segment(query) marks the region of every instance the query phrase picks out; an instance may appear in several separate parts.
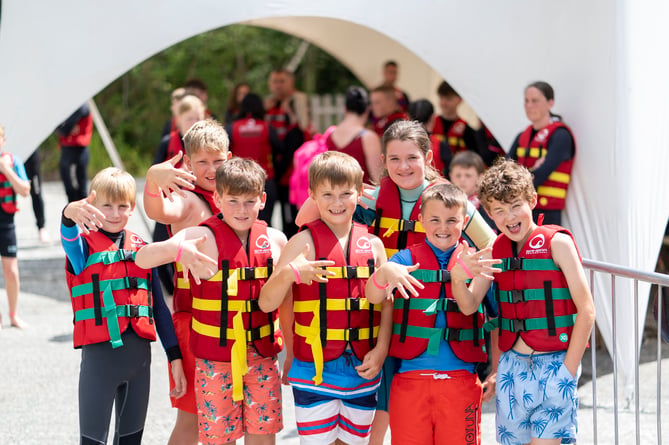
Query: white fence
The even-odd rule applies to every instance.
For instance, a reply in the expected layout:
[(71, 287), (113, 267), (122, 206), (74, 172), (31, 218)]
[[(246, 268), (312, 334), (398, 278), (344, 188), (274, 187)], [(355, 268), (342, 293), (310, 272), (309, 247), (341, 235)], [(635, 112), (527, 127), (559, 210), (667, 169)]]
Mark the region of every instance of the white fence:
[(345, 108), (345, 96), (340, 94), (336, 95), (326, 95), (318, 96), (316, 95), (310, 96), (310, 107), (312, 120), (315, 131), (322, 133), (327, 127), (338, 123), (344, 118)]

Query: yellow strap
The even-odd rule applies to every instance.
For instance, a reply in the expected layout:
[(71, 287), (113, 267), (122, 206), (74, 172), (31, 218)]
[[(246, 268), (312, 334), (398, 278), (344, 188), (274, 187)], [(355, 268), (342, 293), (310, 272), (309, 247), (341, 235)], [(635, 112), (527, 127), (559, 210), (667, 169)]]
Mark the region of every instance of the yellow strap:
[[(192, 305), (193, 309), (205, 311), (221, 311), (221, 300), (212, 300), (196, 298), (193, 298), (193, 303)], [(227, 307), (229, 311), (234, 312), (240, 311), (244, 313), (250, 313), (250, 300), (228, 300), (228, 305)]]
[(386, 256), (388, 258), (389, 258), (393, 255), (399, 251), (399, 249), (397, 249), (385, 248)]
[[(338, 311), (351, 310), (350, 303), (351, 305), (350, 299), (331, 299), (327, 298), (327, 311)], [(319, 306), (319, 300), (313, 300), (311, 301), (294, 301), (293, 312), (314, 312)], [(360, 310), (370, 310), (370, 302), (365, 298), (360, 298), (359, 300)], [(374, 305), (374, 310), (379, 312), (383, 309), (381, 304)]]
[(246, 333), (244, 326), (242, 313), (240, 310), (233, 318), (233, 337), (235, 341), (231, 349), (231, 360), (233, 391), (233, 401), (240, 401), (244, 399), (243, 390), (243, 376), (248, 372), (247, 359), (247, 350)]
[(566, 189), (554, 187), (542, 186), (538, 186), (537, 191), (538, 195), (556, 198), (560, 198), (562, 199), (566, 198)]
[(549, 175), (548, 180), (552, 180), (553, 181), (562, 183), (567, 184), (570, 182), (570, 174), (567, 173), (554, 171)]
[(177, 288), (180, 289), (190, 289), (190, 282), (185, 280), (183, 277), (183, 265), (180, 263), (175, 263), (175, 272), (177, 275)]
[[(349, 341), (349, 329), (327, 329), (327, 340)], [(295, 334), (299, 335), (306, 338), (311, 334), (311, 326), (308, 327), (295, 323)], [(370, 329), (368, 328), (358, 328), (358, 340), (365, 340), (369, 339)], [(373, 328), (372, 334), (374, 339), (378, 336), (379, 326)], [(318, 335), (320, 339), (320, 326), (318, 326)]]
[(321, 385), (323, 380), (322, 378), (324, 363), (322, 347), (320, 336), (320, 326), (319, 305), (318, 303), (312, 321), (309, 327), (308, 327), (295, 323), (295, 333), (306, 338), (306, 343), (310, 345), (313, 358), (314, 357), (315, 375), (312, 379), (315, 385)]
[[(214, 338), (220, 338), (220, 330), (218, 326), (204, 324), (193, 317), (191, 328), (196, 332), (201, 335)], [(269, 336), (271, 332), (269, 323), (260, 327), (260, 337), (263, 338)], [(233, 329), (228, 328), (226, 331), (227, 338), (235, 338), (234, 325), (233, 323)], [(277, 332), (279, 328), (279, 321), (278, 319), (274, 321), (274, 331)], [(242, 337), (246, 343), (247, 342), (246, 335)]]
[[(333, 272), (336, 274), (333, 276), (328, 276), (327, 279), (338, 278), (346, 278), (346, 267), (326, 267), (327, 271)], [(370, 277), (369, 268), (368, 266), (356, 266), (356, 272), (357, 278), (364, 279)]]
[[(396, 231), (400, 230), (400, 223), (402, 220), (394, 218), (381, 217), (379, 223), (380, 228), (387, 229), (383, 234), (383, 237), (389, 237)], [(414, 232), (418, 232), (425, 233), (425, 230), (421, 222), (415, 220), (414, 227)]]
[[(529, 149), (529, 158), (539, 158), (546, 155), (546, 149), (541, 149), (537, 147), (534, 147)], [(526, 157), (527, 149), (523, 147), (518, 147), (516, 151), (517, 156), (520, 157)]]

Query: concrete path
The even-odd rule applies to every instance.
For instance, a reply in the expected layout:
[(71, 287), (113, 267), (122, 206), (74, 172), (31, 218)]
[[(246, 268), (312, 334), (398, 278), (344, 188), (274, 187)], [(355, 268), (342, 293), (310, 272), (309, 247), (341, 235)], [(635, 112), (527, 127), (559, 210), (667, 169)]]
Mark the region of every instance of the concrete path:
[[(29, 199), (21, 199), (22, 210), (16, 217), (22, 292), (20, 296), (19, 312), (31, 327), (22, 331), (5, 326), (0, 335), (0, 445), (74, 444), (78, 442), (77, 387), (80, 352), (72, 348), (72, 315), (64, 277), (64, 255), (58, 241), (60, 213), (66, 202), (61, 183), (46, 183), (44, 187), (47, 212), (47, 228), (54, 242), (50, 245), (39, 244)], [(173, 426), (175, 411), (169, 405), (166, 360), (159, 343), (154, 343), (153, 348), (151, 397), (143, 444), (165, 444)], [(655, 422), (655, 361), (641, 366), (642, 396), (642, 444), (656, 443)], [(602, 444), (614, 443), (612, 384), (609, 373), (598, 378), (598, 441)], [(592, 390), (589, 382), (578, 390), (581, 399), (579, 444), (593, 443), (592, 406)], [(285, 428), (279, 435), (277, 444), (298, 444), (290, 388), (283, 387)], [(628, 410), (622, 410), (620, 420), (620, 444), (634, 443), (634, 415)], [(494, 402), (483, 406), (483, 444), (494, 444)], [(136, 211), (128, 227), (148, 238), (148, 231)], [(0, 279), (0, 311), (7, 323), (7, 305), (4, 293), (4, 281)], [(664, 381), (668, 382), (669, 362), (665, 359), (662, 364)], [(669, 412), (666, 394), (661, 397), (663, 413)], [(664, 414), (665, 424), (662, 431), (669, 431), (668, 417)], [(601, 354), (604, 363), (606, 352), (598, 355), (598, 368)], [(390, 444), (390, 433), (384, 442)]]

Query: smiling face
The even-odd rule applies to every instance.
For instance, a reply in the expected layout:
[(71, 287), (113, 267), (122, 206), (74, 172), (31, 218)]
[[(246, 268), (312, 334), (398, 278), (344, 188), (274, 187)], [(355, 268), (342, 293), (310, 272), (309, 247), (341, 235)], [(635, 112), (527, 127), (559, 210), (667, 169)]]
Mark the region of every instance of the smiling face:
[(221, 211), (224, 221), (241, 237), (245, 237), (253, 224), (258, 218), (259, 211), (265, 207), (266, 196), (264, 192), (262, 195), (252, 194), (235, 195), (224, 192), (221, 194), (215, 192), (214, 198)]
[(425, 230), (426, 238), (436, 247), (443, 251), (447, 250), (455, 246), (458, 242), (461, 236), (464, 226), (468, 219), (465, 213), (465, 209), (460, 206), (447, 207), (442, 200), (432, 199), (422, 204), (421, 211), (419, 218)]
[(105, 217), (105, 219), (102, 224), (102, 230), (111, 233), (117, 233), (122, 231), (125, 227), (134, 209), (132, 203), (129, 201), (115, 201), (104, 195), (101, 195), (96, 197), (93, 205), (103, 213)]
[(333, 185), (328, 181), (323, 181), (315, 187), (315, 189), (309, 191), (309, 195), (315, 202), (319, 210), (320, 214), (322, 220), (331, 227), (347, 225), (351, 223), (352, 219), (358, 200), (361, 191), (356, 189), (355, 184), (349, 184)]
[(215, 151), (211, 152), (203, 149), (193, 153), (192, 156), (184, 155), (184, 162), (187, 168), (192, 171), (196, 179), (196, 184), (205, 190), (211, 191), (215, 191), (216, 187), (216, 169), (231, 156), (230, 152)]
[(429, 151), (426, 158), (420, 148), (413, 141), (396, 139), (390, 141), (386, 144), (385, 153), (382, 157), (390, 178), (399, 187), (406, 190), (411, 190), (420, 186), (423, 182), (425, 178), (425, 174), (426, 164), (432, 162), (432, 152)]
[(537, 87), (528, 87), (525, 91), (524, 106), (527, 117), (533, 124), (537, 124), (539, 127), (543, 127), (546, 121), (550, 122), (550, 111), (553, 106), (554, 102), (553, 100), (547, 100), (543, 93)]
[(536, 227), (532, 217), (532, 211), (536, 205), (537, 201), (537, 194), (534, 193), (530, 201), (520, 196), (514, 198), (509, 202), (500, 201), (494, 198), (489, 201), (486, 209), (498, 228), (506, 236), (520, 245), (524, 244), (528, 237)]
[(457, 111), (458, 107), (462, 100), (459, 95), (453, 94), (447, 95), (439, 96), (439, 104), (442, 116), (448, 119), (453, 120), (457, 119)]

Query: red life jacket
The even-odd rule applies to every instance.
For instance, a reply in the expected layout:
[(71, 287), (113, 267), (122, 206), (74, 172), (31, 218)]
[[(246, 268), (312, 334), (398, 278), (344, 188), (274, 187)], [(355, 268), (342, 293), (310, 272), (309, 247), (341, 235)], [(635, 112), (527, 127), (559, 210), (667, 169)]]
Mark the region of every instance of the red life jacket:
[[(192, 296), (190, 290), (190, 281), (186, 281), (183, 277), (183, 268), (180, 263), (175, 263), (174, 285), (173, 298), (173, 306), (174, 312), (191, 312), (192, 306)], [(191, 191), (208, 204), (212, 215), (217, 215), (220, 211), (213, 198), (214, 192), (203, 189), (194, 183), (194, 189)], [(172, 231), (169, 225), (168, 230), (172, 237)]]
[[(18, 210), (17, 195), (8, 179), (5, 175), (0, 173), (0, 207), (5, 213), (12, 214), (16, 213)], [(13, 169), (14, 163), (14, 159), (11, 153), (4, 152), (0, 156), (8, 156)]]
[(290, 123), (288, 114), (281, 108), (280, 102), (277, 101), (276, 105), (266, 111), (265, 118), (268, 124), (275, 128), (278, 136), (282, 141), (285, 138), (286, 134), (289, 129)]
[(440, 147), (441, 141), (438, 136), (434, 134), (430, 134), (431, 150), (433, 155), (432, 160), (432, 165), (440, 174), (444, 174), (447, 166), (445, 165), (440, 152)]
[[(485, 362), (487, 358), (483, 331), (484, 317), (481, 306), (475, 314), (467, 315), (461, 313), (452, 293), (450, 281), (450, 273), (463, 249), (459, 244), (452, 254), (446, 269), (441, 269), (435, 254), (427, 243), (420, 243), (409, 248), (413, 264), (420, 263), (421, 268), (410, 273), (426, 286), (417, 297), (395, 299), (393, 315), (393, 331), (389, 355), (402, 359), (413, 359), (427, 350), (429, 355), (438, 355), (439, 345), (442, 340), (447, 341), (456, 356), (466, 362)], [(438, 311), (444, 311), (446, 316), (446, 328), (434, 328)], [(440, 298), (442, 287), (445, 293), (445, 298)]]
[(315, 258), (333, 260), (335, 265), (326, 269), (335, 272), (336, 276), (328, 278), (328, 283), (301, 284), (293, 286), (294, 314), (294, 354), (297, 359), (316, 364), (316, 384), (320, 384), (319, 379), (323, 363), (340, 357), (349, 344), (357, 358), (362, 359), (375, 346), (380, 324), (381, 305), (370, 304), (364, 296), (364, 285), (374, 269), (374, 257), (366, 226), (353, 222), (346, 251), (345, 253), (337, 238), (325, 223), (320, 220), (316, 220), (305, 225), (310, 230), (313, 241)]
[(209, 218), (199, 225), (211, 228), (214, 234), (219, 254), (219, 270), (210, 280), (202, 280), (199, 285), (192, 279), (191, 286), (193, 318), (191, 328), (190, 347), (195, 357), (224, 362), (231, 362), (236, 351), (242, 349), (246, 351), (247, 345), (251, 343), (259, 354), (265, 357), (272, 357), (282, 349), (282, 341), (276, 327), (278, 322), (277, 311), (267, 314), (260, 310), (257, 300), (262, 286), (271, 273), (272, 266), (271, 249), (266, 223), (257, 220), (251, 227), (248, 240), (248, 254), (235, 232), (218, 215)]
[(269, 138), (269, 126), (265, 121), (248, 118), (236, 120), (232, 126), (231, 151), (236, 156), (244, 158), (249, 158), (257, 162), (265, 171), (267, 175), (267, 180), (274, 179), (274, 171), (272, 155), (272, 151)]
[[(536, 209), (561, 210), (565, 208), (566, 198), (568, 186), (570, 182), (574, 156), (572, 158), (559, 164), (557, 168), (550, 174), (545, 182), (537, 187), (538, 199)], [(532, 168), (539, 158), (546, 156), (548, 143), (555, 130), (559, 128), (565, 128), (571, 135), (574, 142), (574, 155), (576, 149), (575, 140), (571, 131), (564, 123), (558, 121), (550, 124), (537, 132), (531, 142), (530, 137), (532, 130), (532, 126), (530, 126), (520, 134), (516, 151), (518, 163), (528, 168)]]
[(503, 271), (494, 275), (497, 286), (495, 293), (499, 306), (499, 346), (503, 352), (512, 348), (519, 335), (528, 346), (537, 351), (553, 351), (566, 350), (569, 344), (574, 321), (577, 310), (572, 300), (564, 274), (554, 263), (551, 252), (551, 240), (556, 233), (564, 233), (572, 237), (571, 233), (558, 225), (537, 226), (516, 256), (514, 252), (515, 245), (504, 235), (499, 235), (493, 246), (492, 258), (504, 260), (500, 266)]
[(68, 135), (63, 136), (59, 136), (59, 143), (61, 147), (87, 147), (90, 143), (93, 131), (93, 121), (92, 116), (89, 114), (80, 119), (78, 123), (73, 128)]
[(151, 271), (136, 266), (134, 259), (136, 253), (145, 243), (139, 236), (125, 229), (123, 249), (118, 249), (114, 242), (99, 231), (81, 235), (88, 245), (88, 258), (84, 269), (77, 275), (67, 272), (66, 277), (74, 313), (74, 330), (73, 339), (75, 349), (84, 345), (110, 341), (113, 348), (122, 346), (121, 333), (125, 332), (130, 322), (133, 330), (141, 337), (153, 341), (157, 338), (153, 320), (153, 304), (151, 292)]
[(446, 140), (451, 150), (452, 154), (462, 151), (466, 151), (468, 148), (465, 143), (464, 138), (465, 131), (467, 127), (466, 121), (460, 118), (459, 118), (447, 129), (444, 128), (444, 121), (442, 117), (437, 117), (433, 130), (433, 134), (441, 141)]
[(425, 231), (422, 225), (418, 220), (422, 198), (419, 198), (413, 208), (409, 219), (402, 219), (402, 209), (399, 189), (388, 176), (381, 179), (379, 191), (376, 203), (376, 218), (373, 225), (369, 227), (369, 232), (379, 237), (383, 242), (388, 258), (399, 250), (421, 242), (425, 239)]
[[(172, 131), (170, 134), (167, 150), (166, 160), (168, 160), (180, 153), (185, 153), (184, 143), (180, 134), (179, 131)], [(183, 164), (183, 158), (174, 166), (179, 169)]]
[(397, 111), (385, 117), (380, 119), (374, 123), (374, 131), (382, 138), (385, 131), (391, 124), (398, 120), (408, 120), (409, 118), (407, 114), (401, 111)]

